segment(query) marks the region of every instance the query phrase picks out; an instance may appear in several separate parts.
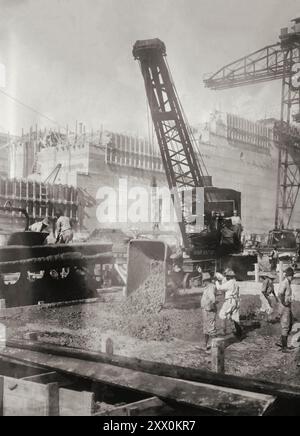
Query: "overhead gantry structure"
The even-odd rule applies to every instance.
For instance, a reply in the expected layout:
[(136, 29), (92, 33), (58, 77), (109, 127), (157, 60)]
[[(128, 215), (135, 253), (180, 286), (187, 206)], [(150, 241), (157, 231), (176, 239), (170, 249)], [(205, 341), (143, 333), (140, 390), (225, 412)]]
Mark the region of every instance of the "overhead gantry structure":
[(207, 88), (215, 90), (221, 90), (278, 80), (282, 80), (281, 105), (281, 112), (280, 121), (274, 123), (274, 139), (279, 151), (277, 186), (277, 196), (275, 216), (275, 228), (289, 228), (299, 193), (300, 187), (300, 129), (297, 125), (300, 121), (300, 18), (292, 21), (293, 25), (291, 29), (286, 28), (282, 29), (279, 42), (268, 46), (229, 64), (219, 70), (204, 81)]

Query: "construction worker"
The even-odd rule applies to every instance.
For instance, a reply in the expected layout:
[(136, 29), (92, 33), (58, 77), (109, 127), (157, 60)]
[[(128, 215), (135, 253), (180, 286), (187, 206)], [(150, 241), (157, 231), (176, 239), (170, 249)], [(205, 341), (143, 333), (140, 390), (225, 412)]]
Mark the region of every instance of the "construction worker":
[(260, 296), (262, 305), (260, 311), (267, 314), (268, 318), (274, 311), (273, 307), (272, 295), (275, 299), (277, 303), (278, 301), (276, 294), (275, 295), (274, 280), (277, 278), (271, 273), (267, 272), (262, 275), (263, 282), (262, 280), (262, 285), (261, 294)]
[(223, 248), (229, 251), (233, 250), (235, 243), (235, 233), (232, 226), (230, 221), (226, 220), (223, 225), (221, 231), (221, 244)]
[(49, 220), (47, 217), (42, 220), (43, 221), (33, 223), (29, 228), (30, 231), (34, 232), (43, 233), (41, 232), (46, 232), (47, 229), (48, 231), (49, 225)]
[(63, 212), (59, 212), (59, 217), (56, 224), (56, 233), (57, 231), (56, 243), (66, 244), (71, 242), (73, 239), (73, 232), (71, 223), (70, 218), (66, 216)]
[(279, 258), (279, 254), (276, 248), (274, 248), (271, 253), (269, 259), (272, 271), (277, 271), (277, 266)]
[(279, 303), (280, 307), (280, 312), (281, 334), (281, 343), (277, 344), (282, 350), (285, 354), (290, 348), (288, 346), (288, 337), (291, 332), (293, 325), (292, 300), (292, 287), (291, 285), (294, 278), (294, 271), (292, 268), (288, 268), (285, 272), (285, 278), (279, 287), (278, 296)]
[(234, 210), (233, 215), (231, 218), (232, 226), (235, 233), (238, 241), (240, 242), (241, 240), (242, 231), (243, 229), (241, 217), (238, 215), (238, 211), (236, 210)]
[(225, 323), (223, 327), (224, 331), (224, 335), (226, 335), (226, 321), (229, 320), (234, 323), (236, 337), (241, 340), (243, 336), (243, 332), (240, 323), (240, 293), (238, 284), (236, 280), (236, 275), (234, 271), (228, 268), (225, 272), (224, 275), (217, 273), (216, 277), (217, 279), (216, 284), (217, 290), (225, 292), (225, 300), (223, 305), (219, 314), (220, 319)]
[(209, 339), (216, 336), (216, 325), (217, 309), (216, 298), (217, 290), (215, 284), (212, 283), (211, 279), (211, 275), (208, 273), (203, 273), (202, 276), (203, 292), (201, 300), (201, 304), (203, 325), (204, 340), (205, 348), (207, 351), (211, 348), (209, 345)]
[(259, 269), (260, 272), (269, 272), (271, 268), (270, 261), (269, 257), (265, 255), (260, 251), (258, 249), (257, 254), (257, 262)]

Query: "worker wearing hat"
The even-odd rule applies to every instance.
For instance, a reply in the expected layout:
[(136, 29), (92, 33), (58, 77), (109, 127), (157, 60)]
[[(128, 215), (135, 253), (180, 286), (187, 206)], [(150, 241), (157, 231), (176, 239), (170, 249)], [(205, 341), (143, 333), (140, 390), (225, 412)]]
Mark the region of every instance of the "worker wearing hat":
[(33, 232), (37, 232), (41, 233), (42, 232), (46, 232), (46, 231), (49, 227), (49, 220), (46, 216), (42, 221), (33, 223), (29, 228), (29, 230)]
[(238, 284), (236, 280), (236, 275), (233, 270), (229, 268), (225, 270), (223, 278), (221, 284), (221, 279), (222, 275), (218, 274), (216, 276), (218, 281), (216, 283), (217, 290), (225, 292), (225, 300), (223, 305), (219, 314), (220, 319), (224, 322), (224, 334), (226, 334), (226, 320), (229, 320), (233, 322), (235, 327), (236, 335), (238, 339), (242, 339), (243, 333), (242, 329), (240, 325), (240, 293)]
[(207, 351), (210, 349), (209, 345), (209, 341), (212, 337), (216, 336), (216, 327), (217, 309), (216, 298), (217, 290), (215, 284), (212, 283), (211, 275), (208, 273), (202, 273), (203, 292), (201, 300), (202, 317), (204, 338), (205, 347)]
[(294, 272), (293, 268), (288, 268), (285, 272), (285, 278), (279, 287), (278, 296), (280, 307), (280, 312), (281, 334), (281, 343), (276, 345), (281, 347), (283, 352), (287, 352), (288, 348), (288, 337), (292, 329), (293, 324), (292, 303), (292, 287), (291, 285), (294, 278)]
[(272, 298), (273, 296), (275, 299), (277, 303), (278, 301), (277, 297), (275, 293), (274, 282), (276, 278), (277, 277), (270, 272), (264, 272), (266, 273), (261, 273), (261, 276), (263, 280), (262, 283), (262, 287), (260, 296), (262, 305), (260, 311), (267, 314), (269, 321), (269, 316), (271, 316), (274, 311)]

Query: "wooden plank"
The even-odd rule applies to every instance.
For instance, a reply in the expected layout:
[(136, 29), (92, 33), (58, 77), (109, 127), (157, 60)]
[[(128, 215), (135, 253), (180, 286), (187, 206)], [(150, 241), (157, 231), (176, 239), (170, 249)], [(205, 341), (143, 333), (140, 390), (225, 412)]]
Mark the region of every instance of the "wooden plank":
[(94, 394), (90, 392), (79, 392), (61, 388), (59, 391), (59, 416), (90, 416), (94, 413), (95, 407), (95, 401)]
[(3, 396), (3, 416), (56, 416), (58, 413), (58, 386), (55, 384), (43, 385), (32, 382), (8, 377), (4, 377)]
[(44, 386), (47, 388), (46, 404), (46, 408), (48, 416), (59, 416), (59, 387), (57, 383), (51, 383)]
[(218, 373), (224, 374), (225, 372), (225, 345), (223, 340), (219, 339), (213, 339), (211, 349), (212, 371)]
[[(147, 399), (117, 407), (109, 411), (98, 413), (93, 416), (153, 416), (158, 415), (162, 416), (165, 414), (162, 412), (168, 408), (163, 401), (156, 397), (152, 397)], [(134, 415), (131, 414), (134, 413)]]
[(195, 368), (182, 367), (154, 361), (148, 361), (116, 355), (110, 356), (104, 353), (94, 352), (55, 345), (43, 344), (19, 340), (7, 341), (7, 347), (0, 355), (13, 357), (13, 349), (39, 351), (62, 357), (71, 357), (85, 361), (105, 363), (112, 365), (137, 371), (143, 371), (148, 373), (167, 377), (194, 381), (211, 384), (218, 386), (226, 387), (265, 394), (277, 397), (291, 399), (296, 399), (300, 400), (300, 387), (275, 383), (263, 380), (225, 374), (221, 374), (213, 373), (209, 371)]
[(56, 372), (48, 372), (43, 374), (39, 374), (32, 376), (22, 378), (22, 380), (36, 382), (34, 383), (48, 384), (53, 383), (57, 383), (59, 387), (68, 386), (73, 384), (73, 381), (66, 377), (61, 374), (59, 374)]
[(37, 352), (12, 349), (5, 351), (10, 354), (16, 359), (17, 357), (24, 361), (29, 361), (49, 369), (54, 370), (98, 382), (135, 391), (150, 396), (156, 396), (162, 399), (171, 400), (181, 405), (196, 407), (202, 410), (211, 411), (215, 413), (236, 416), (240, 415), (245, 416), (255, 416), (263, 414), (268, 407), (275, 401), (274, 397), (260, 394), (242, 393), (236, 390), (209, 385), (169, 378), (101, 363), (96, 364), (93, 362), (83, 361), (78, 359), (55, 356)]

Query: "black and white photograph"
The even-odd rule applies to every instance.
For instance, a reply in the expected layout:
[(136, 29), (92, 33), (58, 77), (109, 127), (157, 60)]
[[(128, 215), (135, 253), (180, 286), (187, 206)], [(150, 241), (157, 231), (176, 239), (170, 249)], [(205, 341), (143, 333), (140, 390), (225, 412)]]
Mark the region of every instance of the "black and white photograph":
[(199, 433), (203, 416), (300, 416), (300, 5), (298, 0), (75, 0), (0, 0), (0, 416), (41, 416), (98, 417), (92, 424), (99, 431), (128, 433), (173, 431)]

